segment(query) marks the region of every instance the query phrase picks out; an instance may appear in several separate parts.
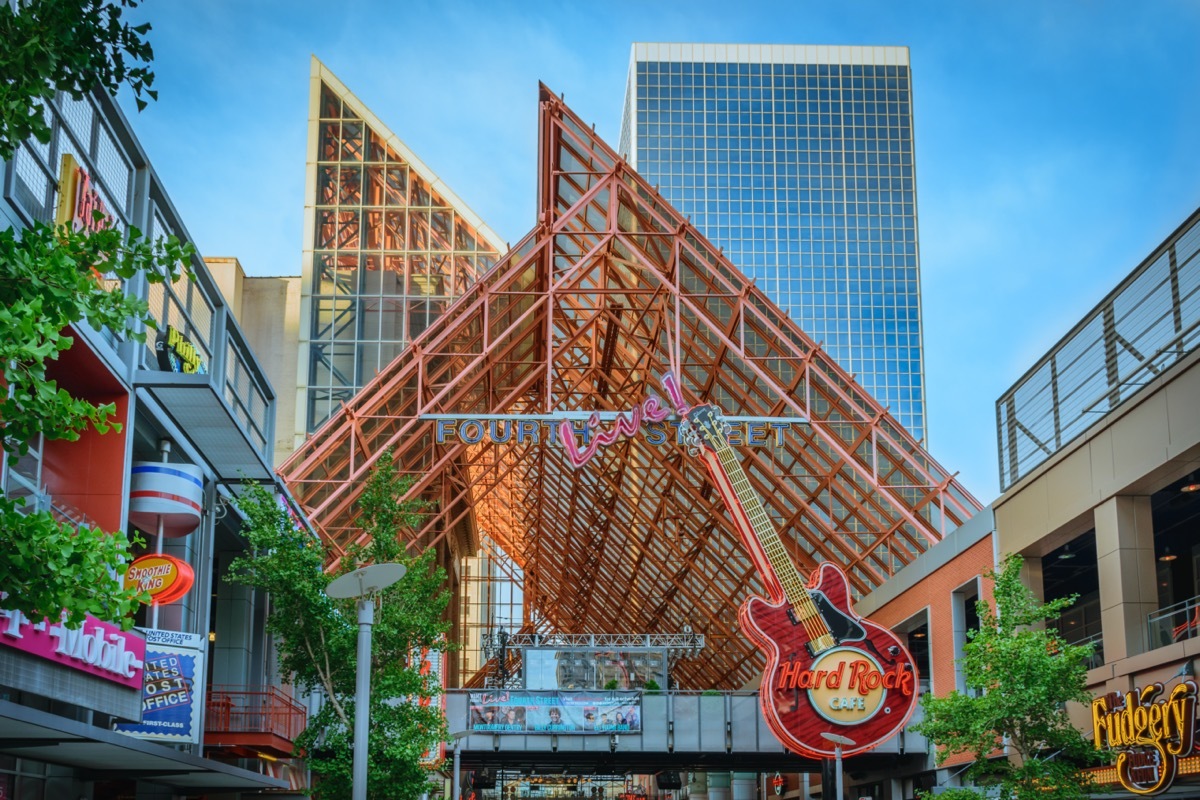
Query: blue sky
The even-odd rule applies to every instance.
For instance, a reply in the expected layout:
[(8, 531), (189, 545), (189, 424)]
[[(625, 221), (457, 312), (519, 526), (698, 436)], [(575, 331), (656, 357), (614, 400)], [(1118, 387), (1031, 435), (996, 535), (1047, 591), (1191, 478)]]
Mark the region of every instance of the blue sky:
[(532, 227), (535, 213), (536, 85), (545, 82), (612, 144), (616, 142), (631, 42), (642, 41), (903, 45), (911, 49), (930, 451), (986, 504), (998, 495), (994, 401), (1200, 204), (1200, 58), (1196, 58), (1200, 3), (1189, 0), (1037, 0), (938, 2), (606, 2), (308, 2), (304, 0), (147, 0), (137, 15), (152, 22), (159, 101), (130, 120), (202, 253), (238, 256), (250, 275), (299, 274), (300, 262), (309, 58), (314, 53), (501, 236), (514, 243)]

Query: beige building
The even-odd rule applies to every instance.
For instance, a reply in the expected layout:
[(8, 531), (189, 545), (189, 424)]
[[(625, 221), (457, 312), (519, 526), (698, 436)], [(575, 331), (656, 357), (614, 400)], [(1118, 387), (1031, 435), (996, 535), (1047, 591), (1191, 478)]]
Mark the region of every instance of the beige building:
[(300, 311), (300, 276), (260, 277), (247, 277), (239, 259), (231, 257), (205, 257), (206, 264), (258, 357), (276, 394), (275, 455), (276, 466), (282, 463), (295, 447), (295, 415), (298, 380)]
[[(993, 504), (998, 552), (1022, 552), (1030, 566), (1030, 584), (1050, 599), (1078, 593), (1079, 602), (1058, 625), (1070, 641), (1094, 641), (1097, 652), (1088, 679), (1092, 691), (1102, 697), (1113, 692), (1125, 702), (1125, 693), (1161, 682), (1165, 696), (1189, 676), (1200, 653), (1200, 351), (1200, 211), (1195, 212), (997, 402), (1003, 493)], [(1200, 756), (1180, 758), (1176, 792), (1195, 793)], [(1091, 733), (1092, 716), (1080, 712), (1076, 723)]]

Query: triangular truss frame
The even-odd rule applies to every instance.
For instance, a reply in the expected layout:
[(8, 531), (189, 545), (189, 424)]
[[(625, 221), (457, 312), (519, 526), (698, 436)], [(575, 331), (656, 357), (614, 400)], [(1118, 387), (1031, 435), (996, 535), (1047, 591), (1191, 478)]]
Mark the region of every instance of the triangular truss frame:
[(827, 560), (843, 566), (857, 595), (869, 592), (979, 510), (980, 504), (793, 322), (544, 85), (540, 91), (538, 225), (381, 374), (300, 448), (280, 470), (306, 511), (337, 551), (361, 539), (355, 503), (372, 465), (389, 449), (399, 470), (417, 479), (410, 492), (434, 503), (410, 546), (443, 545), (460, 556), (473, 552), (482, 531), (508, 552), (523, 571), (527, 629), (547, 632), (676, 631), (688, 626), (707, 637), (703, 656), (680, 664), (674, 677), (683, 688), (740, 687), (754, 681), (762, 660), (736, 628), (738, 606), (762, 585), (700, 463), (671, 442), (657, 447), (636, 436), (605, 447), (579, 471), (571, 468), (561, 448), (542, 442), (435, 443), (435, 414), (548, 414), (558, 411), (626, 411), (642, 401), (668, 370), (680, 376), (688, 403), (712, 402), (730, 415), (803, 419), (777, 442), (740, 449), (742, 463), (802, 574)]

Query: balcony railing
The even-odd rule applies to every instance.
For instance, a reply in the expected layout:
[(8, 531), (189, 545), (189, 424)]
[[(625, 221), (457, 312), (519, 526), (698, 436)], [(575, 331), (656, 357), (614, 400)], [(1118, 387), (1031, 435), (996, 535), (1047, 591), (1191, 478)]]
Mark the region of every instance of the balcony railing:
[(1091, 644), (1093, 648), (1092, 652), (1087, 662), (1087, 670), (1096, 669), (1104, 664), (1104, 660), (1103, 637), (1102, 633), (1096, 633), (1076, 641), (1072, 641), (1068, 638), (1068, 643), (1078, 645)]
[(996, 402), (998, 428), (1001, 489), (1005, 491), (1073, 441), (1095, 423), (1135, 395), (1200, 345), (1200, 212), (1195, 213)]
[(269, 686), (214, 685), (208, 692), (205, 731), (205, 745), (210, 746), (272, 748), (285, 755), (291, 755), (291, 745), (307, 725), (305, 708), (278, 688)]
[(1200, 595), (1149, 614), (1147, 618), (1147, 628), (1150, 640), (1149, 647), (1153, 649), (1188, 639), (1200, 637)]

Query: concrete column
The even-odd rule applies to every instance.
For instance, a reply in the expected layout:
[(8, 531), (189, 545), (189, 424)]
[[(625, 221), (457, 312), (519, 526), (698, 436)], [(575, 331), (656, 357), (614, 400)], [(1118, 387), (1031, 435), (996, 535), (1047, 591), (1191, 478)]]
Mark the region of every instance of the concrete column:
[(710, 772), (708, 775), (708, 800), (732, 800), (731, 793), (731, 775), (727, 772)]
[[(1045, 602), (1044, 576), (1042, 559), (1034, 557), (1024, 557), (1020, 577), (1022, 584), (1029, 589), (1040, 602)], [(1044, 628), (1046, 624), (1042, 623), (1036, 627)]]
[(708, 773), (704, 772), (689, 772), (684, 774), (687, 781), (686, 787), (688, 800), (709, 800)]
[(1158, 608), (1154, 548), (1154, 536), (1150, 496), (1114, 497), (1094, 509), (1101, 616), (1106, 662), (1111, 663), (1146, 651), (1146, 616)]
[(1022, 582), (1034, 595), (1040, 601), (1045, 602), (1044, 583), (1044, 570), (1041, 557), (1024, 556), (1020, 577)]
[(757, 773), (735, 772), (730, 774), (731, 800), (757, 800)]
[[(159, 607), (158, 628), (166, 630), (194, 632), (189, 624), (195, 620), (196, 604), (208, 602), (208, 593), (204, 587), (195, 584), (192, 589), (179, 600)], [(198, 562), (197, 547), (201, 537), (211, 537), (213, 523), (211, 515), (207, 515), (197, 530), (184, 537), (164, 538), (163, 549), (164, 554), (176, 557), (190, 564), (197, 576), (203, 572)], [(153, 545), (152, 538), (148, 537)]]

